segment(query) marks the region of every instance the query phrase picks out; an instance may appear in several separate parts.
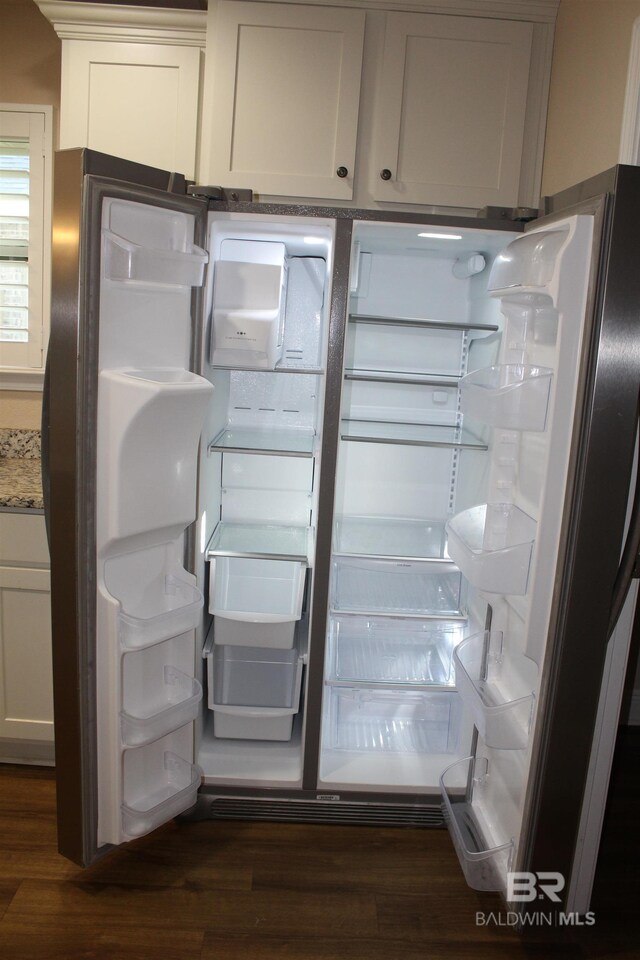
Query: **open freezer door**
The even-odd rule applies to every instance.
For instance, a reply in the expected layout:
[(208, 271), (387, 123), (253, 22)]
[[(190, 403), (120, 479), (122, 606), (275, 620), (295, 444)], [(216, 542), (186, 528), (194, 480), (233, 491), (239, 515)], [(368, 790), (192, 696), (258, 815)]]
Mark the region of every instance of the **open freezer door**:
[(52, 609), (59, 847), (61, 854), (85, 866), (111, 846), (142, 835), (194, 804), (201, 774), (193, 764), (193, 725), (203, 691), (195, 675), (195, 629), (201, 618), (202, 597), (194, 576), (185, 567), (185, 533), (196, 517), (196, 479), (200, 432), (213, 387), (193, 371), (195, 290), (202, 286), (208, 257), (201, 244), (205, 229), (206, 204), (179, 193), (182, 178), (80, 149), (57, 154), (54, 198), (53, 309), (43, 430), (49, 465), (48, 519), (52, 568)]

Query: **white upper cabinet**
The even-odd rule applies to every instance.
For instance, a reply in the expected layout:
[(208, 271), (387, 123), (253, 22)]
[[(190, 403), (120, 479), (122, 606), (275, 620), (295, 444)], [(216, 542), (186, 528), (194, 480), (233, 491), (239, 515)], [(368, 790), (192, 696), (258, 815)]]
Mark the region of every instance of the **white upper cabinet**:
[(353, 174), (355, 161), (365, 16), (363, 10), (222, 0), (210, 6), (207, 45), (203, 145), (210, 152), (203, 165), (207, 181), (228, 186), (249, 187), (260, 194), (351, 200), (353, 192)]
[(492, 205), (516, 206), (518, 200), (533, 26), (526, 22), (420, 14), (387, 14), (381, 86), (374, 120), (375, 200), (384, 201), (469, 207)]
[(191, 179), (195, 176), (197, 156), (201, 60), (205, 43), (205, 14), (200, 11), (170, 10), (54, 0), (37, 0), (41, 11), (52, 23), (62, 42), (62, 71), (59, 144), (61, 149), (86, 147), (149, 165), (182, 173)]

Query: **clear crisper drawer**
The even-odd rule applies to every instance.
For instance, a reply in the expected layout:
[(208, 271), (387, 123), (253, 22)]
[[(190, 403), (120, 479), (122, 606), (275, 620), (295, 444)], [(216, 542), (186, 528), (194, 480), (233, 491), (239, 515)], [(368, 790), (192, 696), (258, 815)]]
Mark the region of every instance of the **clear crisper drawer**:
[(346, 558), (336, 558), (333, 562), (332, 607), (335, 612), (410, 616), (417, 617), (462, 617), (464, 602), (461, 573), (452, 563), (421, 561), (403, 562)]
[(493, 426), (514, 430), (541, 431), (545, 430), (550, 388), (553, 371), (543, 367), (520, 364), (506, 364), (484, 368), (467, 375), (461, 382), (461, 410), (472, 418)]
[(329, 708), (326, 714), (323, 748), (359, 752), (446, 754), (456, 751), (459, 737), (460, 719), (460, 704), (456, 693), (423, 693), (403, 691), (378, 691), (330, 686), (325, 689), (325, 696), (329, 697)]
[(131, 747), (149, 743), (165, 735), (194, 720), (197, 714), (202, 696), (202, 687), (196, 679), (171, 666), (166, 666), (164, 670), (163, 707), (155, 710), (151, 713), (143, 709), (135, 713), (122, 711), (121, 716), (121, 733), (123, 745)]
[(452, 650), (463, 637), (464, 626), (462, 622), (423, 621), (388, 617), (378, 619), (353, 616), (334, 616), (330, 620), (326, 678), (328, 683), (373, 685), (420, 686), (448, 684), (452, 681)]
[(149, 793), (130, 803), (123, 803), (121, 808), (123, 831), (130, 838), (144, 835), (191, 806), (195, 800), (201, 777), (201, 772), (198, 767), (188, 762), (170, 751), (165, 751), (163, 757), (163, 767), (156, 779), (155, 786)]
[[(502, 631), (487, 631), (465, 639), (454, 651), (455, 681), (461, 697), (472, 713), (475, 725), (487, 746), (500, 749), (519, 749), (527, 745), (533, 706), (533, 693), (529, 690), (517, 689), (519, 672), (512, 660), (512, 670), (505, 670), (505, 645)], [(508, 679), (511, 683), (511, 688), (507, 684)]]
[(512, 503), (490, 503), (477, 505), (458, 514), (446, 523), (449, 555), (472, 585), (487, 592), (505, 595), (523, 595), (527, 593), (530, 564), (536, 533), (536, 522)]
[(469, 886), (478, 890), (500, 891), (506, 888), (507, 872), (510, 868), (513, 840), (496, 844), (488, 838), (488, 832), (483, 826), (477, 807), (472, 802), (475, 794), (483, 789), (488, 773), (488, 760), (483, 757), (468, 757), (453, 764), (445, 769), (440, 779), (444, 815), (458, 857)]

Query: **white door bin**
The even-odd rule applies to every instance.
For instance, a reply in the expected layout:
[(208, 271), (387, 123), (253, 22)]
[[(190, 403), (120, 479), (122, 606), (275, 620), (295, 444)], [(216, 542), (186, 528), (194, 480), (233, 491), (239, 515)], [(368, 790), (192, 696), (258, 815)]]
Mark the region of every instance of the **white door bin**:
[(216, 644), (285, 649), (293, 648), (296, 622), (301, 618), (306, 566), (298, 561), (224, 557), (218, 557), (210, 562), (210, 590), (209, 611), (215, 616), (214, 631)]

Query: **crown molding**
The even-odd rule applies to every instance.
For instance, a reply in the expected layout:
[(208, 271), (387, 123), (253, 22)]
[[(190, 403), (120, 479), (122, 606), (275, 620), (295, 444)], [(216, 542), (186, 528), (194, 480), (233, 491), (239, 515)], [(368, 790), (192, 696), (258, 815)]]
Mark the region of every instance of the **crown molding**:
[(69, 2), (69, 0), (34, 0), (41, 12), (51, 23), (59, 37), (64, 40), (91, 40), (164, 44), (205, 47), (207, 11), (131, 6), (103, 3)]

